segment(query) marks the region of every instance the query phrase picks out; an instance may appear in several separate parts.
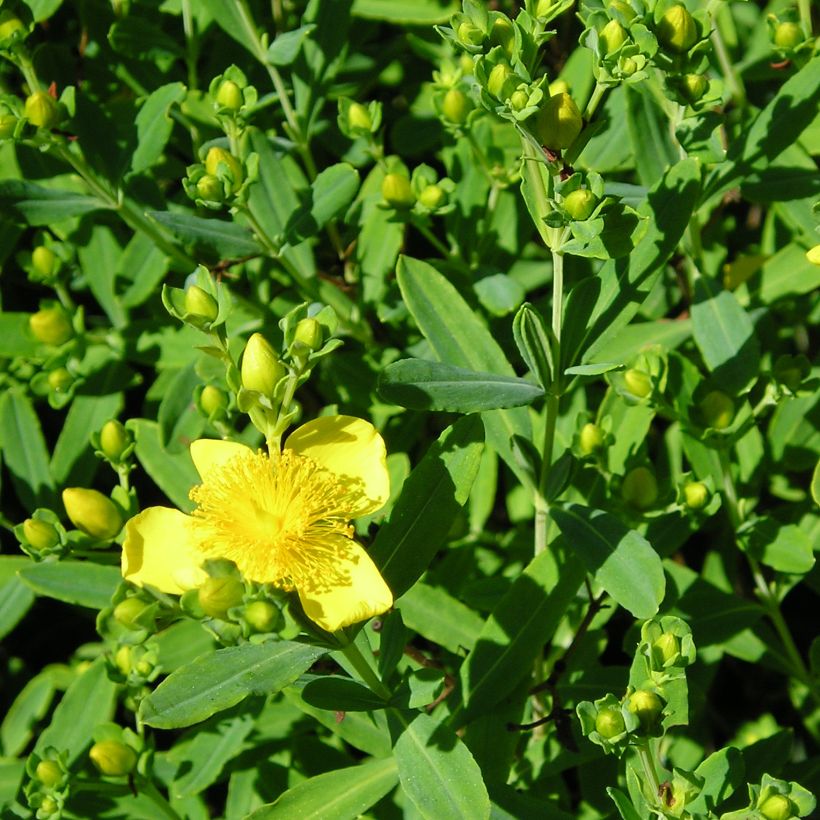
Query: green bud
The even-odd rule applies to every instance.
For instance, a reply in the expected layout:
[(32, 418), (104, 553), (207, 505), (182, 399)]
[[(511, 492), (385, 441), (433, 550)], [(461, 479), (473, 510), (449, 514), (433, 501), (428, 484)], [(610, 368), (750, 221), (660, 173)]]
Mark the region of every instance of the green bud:
[(779, 48), (785, 50), (790, 50), (795, 48), (802, 43), (805, 38), (801, 26), (795, 22), (781, 22), (776, 26), (773, 37), (774, 44)]
[(253, 630), (258, 633), (266, 633), (271, 631), (276, 625), (279, 619), (279, 611), (275, 605), (267, 601), (255, 601), (248, 604), (245, 608), (243, 615), (244, 619)]
[(319, 321), (312, 317), (308, 317), (299, 321), (296, 326), (294, 336), (294, 341), (301, 344), (313, 351), (319, 350), (323, 343), (323, 329)]
[(470, 46), (477, 46), (482, 44), (485, 38), (485, 34), (476, 26), (472, 22), (464, 21), (458, 27), (456, 31), (456, 37), (462, 44)]
[(113, 538), (121, 531), (123, 524), (122, 515), (111, 499), (94, 489), (80, 488), (65, 488), (62, 493), (62, 498), (68, 517), (75, 526), (83, 532), (99, 540), (108, 540)]
[(151, 605), (136, 597), (129, 597), (118, 603), (113, 611), (113, 616), (118, 623), (127, 628), (133, 630), (137, 630), (143, 628), (138, 622), (141, 617)]
[(199, 403), (202, 410), (208, 417), (219, 415), (227, 409), (228, 405), (228, 397), (225, 392), (214, 386), (210, 385), (206, 385), (202, 390), (200, 394)]
[(389, 173), (384, 177), (381, 187), (381, 192), (384, 199), (389, 205), (398, 210), (407, 210), (413, 207), (415, 203), (415, 197), (408, 177), (400, 173)]
[(141, 660), (136, 663), (134, 668), (138, 675), (146, 678), (152, 673), (155, 668), (153, 664), (146, 660)]
[(29, 545), (35, 550), (40, 551), (50, 549), (57, 545), (59, 541), (59, 535), (55, 527), (51, 524), (45, 521), (34, 518), (28, 518), (23, 523), (22, 527), (24, 536)]
[(53, 788), (59, 784), (63, 779), (65, 774), (59, 764), (53, 760), (41, 760), (37, 765), (35, 769), (35, 776), (46, 788)]
[(45, 279), (50, 278), (54, 272), (57, 259), (55, 254), (51, 249), (45, 246), (39, 246), (32, 251), (32, 265), (39, 275)]
[(634, 8), (624, 0), (611, 0), (606, 6), (611, 9), (618, 11), (628, 22), (634, 19), (636, 15)]
[(698, 36), (696, 24), (694, 19), (685, 6), (678, 4), (669, 8), (658, 23), (656, 33), (660, 44), (670, 51), (676, 54), (685, 54), (697, 42)]
[(805, 258), (812, 264), (816, 265), (820, 265), (820, 243), (807, 250), (805, 254)]
[(112, 419), (105, 423), (100, 432), (100, 449), (108, 459), (114, 462), (120, 461), (124, 453), (130, 446), (132, 442), (131, 436), (122, 423), (115, 419)]
[(629, 471), (624, 477), (621, 487), (621, 495), (624, 501), (639, 510), (646, 510), (652, 507), (657, 501), (659, 492), (656, 477), (650, 469), (644, 466), (639, 466)]
[(219, 86), (216, 97), (216, 101), (219, 107), (228, 109), (235, 112), (241, 108), (244, 103), (242, 91), (236, 83), (230, 80), (224, 80)]
[(501, 47), (508, 57), (512, 58), (515, 48), (515, 28), (511, 21), (502, 17), (498, 17), (493, 23), (490, 33), (490, 41), (492, 45)]
[(662, 667), (667, 662), (671, 660), (680, 653), (680, 643), (678, 637), (671, 633), (663, 633), (652, 645), (651, 649), (653, 658), (658, 666)]
[(773, 794), (764, 800), (762, 804), (758, 806), (758, 810), (762, 816), (768, 820), (788, 820), (795, 816), (793, 803), (786, 796), (779, 794)]
[(210, 577), (199, 587), (198, 592), (199, 603), (206, 615), (215, 618), (226, 619), (228, 609), (239, 605), (243, 600), (245, 589), (244, 584), (236, 577)]
[(205, 163), (205, 168), (207, 173), (214, 176), (219, 177), (219, 170), (220, 166), (225, 166), (228, 170), (232, 179), (230, 191), (234, 193), (240, 188), (244, 178), (242, 164), (235, 156), (225, 149), (216, 146), (210, 148), (206, 154)]
[(51, 796), (46, 796), (42, 798), (37, 814), (39, 816), (51, 816), (59, 813), (60, 810), (58, 802)]
[(37, 127), (52, 128), (56, 126), (61, 119), (58, 104), (49, 93), (42, 91), (37, 91), (30, 95), (26, 100), (24, 106), (24, 116), (31, 124)]
[(471, 109), (470, 103), (466, 94), (462, 91), (456, 88), (450, 88), (444, 96), (442, 103), (442, 115), (450, 122), (460, 125), (466, 121)]
[(32, 333), (38, 341), (51, 346), (59, 346), (71, 339), (74, 335), (74, 330), (68, 314), (60, 305), (42, 309), (31, 315), (29, 319), (29, 325)]
[(241, 378), (243, 386), (249, 390), (255, 391), (270, 399), (274, 396), (276, 385), (285, 374), (285, 368), (273, 348), (260, 333), (254, 333), (250, 338), (243, 353), (241, 367)]
[(224, 198), (225, 193), (223, 184), (217, 177), (211, 174), (205, 174), (197, 180), (196, 187), (197, 195), (203, 200), (210, 202), (221, 202)]
[(617, 707), (611, 706), (599, 710), (595, 720), (595, 729), (603, 738), (610, 739), (619, 735), (625, 731), (625, 724), (623, 716), (621, 712)]
[(638, 690), (630, 695), (627, 703), (627, 707), (630, 712), (636, 715), (640, 723), (641, 727), (644, 731), (651, 731), (657, 722), (663, 709), (663, 704), (658, 695), (653, 692), (646, 690)]
[(569, 148), (581, 132), (583, 125), (583, 119), (577, 106), (569, 94), (564, 91), (549, 98), (539, 112), (536, 119), (535, 134), (538, 140), (548, 149), (555, 150)]
[(684, 486), (683, 490), (686, 506), (694, 510), (702, 509), (709, 502), (710, 494), (706, 485), (701, 482), (690, 482)]
[(14, 114), (7, 113), (3, 114), (0, 114), (0, 139), (7, 139), (13, 137), (17, 125), (18, 119)]
[(497, 99), (502, 101), (510, 97), (514, 91), (517, 84), (514, 75), (510, 66), (504, 63), (498, 63), (490, 72), (487, 82), (487, 89), (490, 94)]
[(731, 425), (735, 412), (734, 400), (718, 389), (707, 394), (701, 401), (699, 407), (701, 414), (706, 426), (718, 430), (726, 429)]
[(524, 91), (519, 89), (513, 92), (509, 99), (509, 106), (515, 111), (520, 111), (527, 107), (529, 103), (529, 95)]
[(603, 432), (599, 426), (593, 423), (586, 423), (580, 431), (579, 440), (580, 451), (585, 455), (590, 455), (603, 447), (604, 443), (604, 436)]
[(643, 371), (634, 368), (630, 368), (624, 372), (624, 382), (630, 393), (639, 398), (647, 398), (652, 392), (652, 382), (648, 374)]
[(589, 189), (577, 189), (564, 197), (562, 204), (564, 209), (574, 221), (583, 221), (589, 218), (597, 206), (599, 200)]
[(104, 740), (94, 744), (89, 751), (89, 757), (98, 771), (105, 776), (125, 776), (132, 771), (137, 761), (137, 755), (134, 749), (120, 742), (112, 740)]
[(357, 102), (352, 102), (348, 109), (348, 125), (352, 130), (364, 132), (370, 132), (372, 127), (372, 119), (367, 107)]
[(0, 13), (0, 41), (6, 40), (12, 37), (15, 33), (23, 31), (25, 27), (21, 20), (11, 11), (3, 9)]
[(215, 321), (218, 315), (219, 309), (218, 303), (208, 292), (196, 285), (192, 285), (185, 291), (184, 302), (186, 313), (190, 314), (207, 322), (211, 322)]
[(128, 645), (121, 645), (117, 651), (114, 657), (115, 664), (120, 672), (126, 677), (130, 674), (132, 667), (132, 648)]
[(701, 99), (708, 89), (709, 83), (708, 79), (703, 75), (699, 74), (687, 74), (683, 79), (682, 88), (683, 94), (690, 103), (696, 103)]
[(631, 77), (638, 69), (638, 65), (637, 61), (630, 57), (620, 59), (619, 66), (621, 71), (624, 76)]
[(74, 381), (72, 374), (64, 367), (58, 367), (48, 373), (47, 381), (50, 388), (56, 393), (63, 393), (68, 391)]
[(426, 186), (421, 192), (419, 196), (419, 202), (428, 209), (434, 210), (444, 204), (447, 196), (440, 186), (434, 184)]
[(613, 19), (608, 22), (599, 33), (598, 38), (599, 38), (600, 50), (604, 55), (608, 55), (617, 51), (628, 39), (628, 32), (618, 21)]

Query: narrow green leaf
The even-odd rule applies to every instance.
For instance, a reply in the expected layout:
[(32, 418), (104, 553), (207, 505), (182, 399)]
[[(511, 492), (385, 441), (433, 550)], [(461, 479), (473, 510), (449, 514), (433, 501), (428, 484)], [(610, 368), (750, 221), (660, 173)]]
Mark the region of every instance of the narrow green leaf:
[(810, 571), (816, 562), (810, 538), (795, 524), (782, 524), (773, 518), (766, 516), (756, 520), (749, 526), (738, 532), (739, 541), (745, 552), (760, 562), (779, 572), (798, 575), (802, 575)]
[(29, 332), (29, 324), (31, 313), (25, 312), (0, 312), (0, 356), (7, 358), (13, 358), (19, 356), (30, 358), (36, 357), (39, 344)]
[[(15, 574), (18, 570), (31, 565), (31, 560), (23, 556), (0, 556), (0, 567), (5, 577), (0, 577), (0, 638), (3, 638), (11, 632), (26, 614), (34, 602), (35, 596), (26, 584)], [(11, 570), (10, 574), (6, 576), (4, 570)]]
[(104, 203), (93, 197), (69, 191), (49, 189), (30, 182), (6, 179), (0, 181), (0, 213), (33, 226), (47, 225), (107, 207)]
[(608, 361), (576, 366), (568, 368), (564, 371), (566, 375), (581, 376), (590, 376), (599, 375), (616, 369), (623, 366), (620, 363)]
[(525, 303), (520, 308), (513, 320), (513, 336), (522, 358), (529, 369), (538, 380), (544, 390), (548, 390), (554, 378), (553, 352), (554, 334), (541, 315), (530, 303)]
[(62, 561), (31, 564), (19, 572), (19, 576), (28, 587), (40, 595), (94, 609), (101, 609), (108, 605), (113, 594), (122, 580), (120, 569), (116, 567), (98, 564), (91, 561)]
[(307, 24), (297, 29), (285, 32), (276, 37), (267, 52), (267, 59), (273, 66), (286, 66), (292, 64), (298, 55), (304, 39), (317, 27), (313, 24)]
[(695, 776), (704, 778), (705, 782), (697, 798), (687, 805), (687, 809), (693, 816), (714, 811), (744, 783), (744, 763), (743, 756), (737, 748), (729, 746), (710, 754), (694, 771)]
[(386, 707), (385, 701), (373, 693), (369, 688), (355, 680), (343, 676), (325, 675), (310, 680), (302, 690), (302, 697), (305, 702), (319, 709), (343, 712), (367, 711)]
[(400, 598), (421, 576), (444, 541), (455, 517), (466, 501), (477, 472), (483, 447), (481, 423), (476, 416), (467, 416), (443, 432), (405, 482), (400, 496), (393, 508), (388, 521), (381, 526), (370, 553), (396, 598)]
[(760, 272), (760, 299), (767, 305), (785, 297), (802, 295), (820, 288), (820, 266), (811, 263), (806, 257), (806, 249), (797, 243), (790, 243), (781, 248), (776, 254), (764, 262)]
[(209, 219), (193, 216), (186, 213), (167, 211), (148, 211), (147, 215), (165, 228), (182, 243), (186, 251), (197, 257), (201, 257), (207, 261), (216, 261), (235, 257), (252, 256), (262, 254), (262, 249), (248, 229), (234, 222), (213, 218)]
[(290, 218), (285, 229), (285, 240), (292, 245), (301, 242), (317, 233), (332, 219), (337, 216), (348, 206), (355, 196), (359, 185), (359, 173), (348, 163), (339, 163), (323, 170), (311, 184), (308, 198)]
[(246, 644), (218, 650), (200, 658), (172, 673), (140, 705), (140, 717), (146, 724), (158, 728), (177, 728), (192, 725), (236, 704), (251, 694), (272, 695), (291, 683), (325, 653), (324, 649), (288, 641)]
[(111, 27), (108, 33), (108, 40), (112, 48), (121, 54), (135, 59), (159, 61), (182, 57), (182, 50), (177, 40), (165, 33), (161, 27), (148, 19), (132, 14), (117, 20)]
[(261, 47), (258, 31), (254, 27), (253, 22), (244, 12), (247, 8), (247, 4), (231, 2), (227, 3), (222, 0), (199, 0), (199, 4), (205, 8), (210, 16), (226, 34), (249, 51), (254, 56), (264, 64), (266, 56)]
[[(29, 680), (17, 696), (9, 708), (0, 727), (0, 747), (3, 755), (13, 757), (21, 754), (30, 741), (36, 725), (46, 714), (54, 697), (55, 687), (50, 672), (44, 671)], [(5, 593), (1, 590), (0, 595)]]
[(430, 820), (481, 820), (490, 816), (490, 801), (478, 766), (467, 748), (451, 729), (425, 714), (420, 714), (411, 721), (402, 713), (396, 712), (396, 717), (405, 727), (395, 744), (394, 751), (402, 788), (421, 816)]
[(637, 618), (647, 619), (656, 614), (665, 592), (665, 578), (660, 557), (645, 538), (635, 531), (629, 529), (613, 514), (575, 504), (569, 504), (562, 508), (553, 507), (552, 512), (555, 521), (564, 536), (589, 571), (616, 602), (622, 605)]
[(614, 787), (607, 787), (607, 792), (615, 804), (622, 820), (641, 820), (641, 814), (636, 810), (626, 794)]
[(647, 346), (661, 345), (668, 350), (674, 349), (692, 336), (692, 319), (677, 319), (672, 321), (665, 319), (651, 322), (640, 322), (628, 325), (621, 330), (593, 355), (586, 357), (590, 362), (602, 362), (628, 364)]
[(353, 16), (388, 21), (393, 23), (424, 26), (448, 21), (453, 13), (459, 9), (458, 5), (450, 0), (354, 0), (352, 11)]
[(143, 103), (135, 119), (135, 125), (137, 136), (137, 145), (131, 159), (131, 172), (139, 173), (151, 167), (162, 155), (173, 128), (173, 122), (168, 115), (169, 108), (183, 99), (186, 93), (185, 87), (182, 83), (176, 82), (161, 86), (152, 92)]
[(641, 183), (648, 186), (654, 186), (667, 170), (680, 157), (671, 136), (667, 116), (650, 90), (639, 85), (625, 86), (627, 107), (627, 125), (633, 148), (632, 152)]

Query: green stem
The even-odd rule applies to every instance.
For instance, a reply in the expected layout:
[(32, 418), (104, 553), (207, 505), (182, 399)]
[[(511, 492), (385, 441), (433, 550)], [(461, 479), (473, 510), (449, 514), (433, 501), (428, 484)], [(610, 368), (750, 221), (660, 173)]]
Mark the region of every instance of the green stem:
[(342, 652), (361, 678), (363, 682), (369, 686), (373, 692), (388, 701), (392, 697), (392, 693), (378, 677), (357, 646), (352, 642), (341, 648)]
[(738, 107), (744, 107), (746, 100), (746, 92), (742, 79), (735, 69), (727, 50), (721, 34), (716, 14), (713, 21), (711, 40), (727, 86), (733, 100)]
[(802, 30), (806, 39), (811, 38), (813, 33), (810, 3), (809, 0), (798, 0), (798, 8)]
[(25, 47), (14, 50), (17, 60), (17, 64), (29, 88), (29, 94), (33, 93), (42, 89), (42, 87), (34, 70), (32, 62)]
[(583, 113), (583, 118), (585, 122), (589, 122), (592, 118), (600, 102), (607, 90), (607, 86), (597, 82), (594, 90), (587, 104)]
[(450, 260), (452, 255), (450, 251), (446, 246), (432, 231), (426, 224), (420, 220), (413, 219), (411, 222), (419, 231), (442, 255), (445, 259)]
[(660, 782), (658, 778), (653, 756), (650, 749), (651, 740), (647, 740), (645, 743), (636, 747), (647, 779), (650, 785), (652, 793), (655, 797), (653, 806), (657, 806), (657, 799), (660, 789)]
[(190, 0), (182, 0), (181, 6), (184, 32), (186, 43), (186, 60), (189, 91), (197, 88), (197, 76), (196, 65), (198, 54), (198, 45), (196, 35), (196, 31), (193, 19)]

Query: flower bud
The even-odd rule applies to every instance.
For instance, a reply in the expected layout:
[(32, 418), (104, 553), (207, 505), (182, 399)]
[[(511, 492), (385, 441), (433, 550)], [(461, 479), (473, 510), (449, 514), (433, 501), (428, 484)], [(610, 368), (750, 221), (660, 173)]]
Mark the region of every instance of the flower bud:
[(574, 221), (583, 221), (589, 218), (598, 204), (598, 199), (589, 189), (577, 189), (564, 197), (562, 204), (564, 209)]
[(447, 91), (442, 102), (442, 114), (449, 122), (460, 125), (466, 121), (471, 109), (468, 97), (464, 92), (456, 88), (452, 88)]
[(121, 531), (123, 523), (122, 516), (118, 508), (108, 497), (93, 489), (81, 488), (66, 488), (62, 493), (62, 498), (68, 517), (75, 526), (83, 532), (99, 540), (108, 540), (113, 538)]
[(757, 807), (760, 814), (767, 820), (788, 820), (795, 816), (793, 803), (785, 795), (777, 794), (773, 794), (767, 798)]
[(258, 633), (266, 633), (272, 631), (279, 619), (279, 610), (275, 605), (267, 601), (253, 601), (246, 606), (243, 615), (244, 619), (253, 630)]
[(60, 305), (42, 309), (31, 315), (29, 319), (29, 325), (32, 333), (38, 341), (51, 346), (60, 346), (73, 337), (74, 331), (70, 318), (66, 311)]
[(563, 79), (559, 78), (550, 83), (548, 87), (549, 96), (552, 97), (562, 93), (570, 93), (569, 84)]
[(17, 125), (18, 119), (14, 114), (9, 113), (0, 114), (0, 139), (7, 139), (13, 137)]
[(801, 26), (797, 23), (793, 22), (781, 22), (776, 26), (773, 37), (774, 44), (779, 48), (785, 50), (790, 50), (795, 48), (803, 42), (804, 36)]
[(106, 776), (123, 776), (129, 774), (137, 763), (137, 755), (134, 749), (120, 742), (112, 740), (104, 740), (94, 744), (89, 751), (89, 758), (100, 773)]
[(127, 628), (133, 630), (137, 630), (144, 627), (139, 622), (140, 617), (144, 615), (151, 605), (137, 597), (129, 597), (118, 603), (113, 611), (113, 616), (118, 623)]
[(701, 401), (699, 407), (701, 414), (706, 426), (718, 430), (726, 429), (731, 425), (735, 412), (734, 402), (731, 397), (719, 390), (709, 392)]
[(466, 20), (458, 26), (456, 33), (456, 37), (462, 44), (470, 46), (477, 46), (482, 44), (485, 38), (485, 33), (471, 22)]
[(113, 462), (117, 462), (121, 460), (124, 454), (132, 443), (131, 436), (122, 423), (115, 419), (111, 419), (103, 425), (100, 434), (100, 449), (109, 460)]
[(680, 642), (677, 636), (671, 633), (667, 632), (661, 635), (652, 645), (651, 650), (653, 658), (656, 664), (661, 667), (680, 653)]
[(641, 727), (644, 731), (651, 731), (654, 727), (663, 709), (663, 704), (658, 695), (653, 692), (646, 690), (638, 690), (630, 695), (627, 703), (627, 707), (630, 712), (636, 715), (640, 723)]
[(27, 98), (24, 105), (24, 116), (31, 124), (37, 127), (52, 128), (58, 124), (60, 120), (60, 114), (58, 105), (56, 101), (49, 93), (42, 91), (36, 91)]
[(595, 730), (603, 737), (607, 739), (613, 738), (621, 734), (625, 731), (625, 722), (621, 710), (613, 706), (604, 708), (599, 710), (595, 720)]
[(372, 119), (367, 107), (357, 102), (352, 102), (349, 107), (347, 112), (348, 120), (348, 124), (351, 130), (363, 132), (370, 132), (372, 127)]
[(807, 250), (805, 255), (807, 260), (812, 264), (816, 265), (820, 265), (820, 243)]
[(119, 647), (114, 657), (114, 662), (120, 672), (126, 677), (130, 674), (132, 667), (132, 654), (133, 656), (132, 647), (126, 644)]
[(514, 91), (517, 84), (514, 75), (510, 66), (505, 63), (499, 63), (492, 68), (487, 81), (487, 89), (490, 94), (497, 99), (502, 101), (510, 97)]
[(37, 817), (49, 817), (59, 813), (60, 811), (60, 807), (56, 799), (50, 796), (44, 796), (41, 801), (37, 813)]
[(200, 408), (208, 417), (220, 415), (228, 408), (228, 397), (225, 392), (214, 386), (210, 385), (206, 385), (201, 391), (199, 399)]
[(446, 194), (439, 185), (427, 185), (421, 192), (419, 196), (419, 202), (425, 207), (431, 210), (434, 210), (444, 204), (446, 198)]
[(185, 290), (184, 302), (184, 306), (187, 313), (192, 315), (207, 322), (212, 322), (216, 320), (219, 310), (218, 304), (214, 297), (197, 285), (192, 285)]
[(24, 536), (29, 545), (35, 550), (40, 551), (50, 549), (57, 545), (59, 541), (59, 535), (55, 527), (49, 522), (34, 518), (28, 518), (23, 523), (22, 527)]
[(72, 374), (64, 367), (59, 367), (49, 372), (47, 378), (48, 386), (56, 393), (63, 393), (68, 391), (74, 381)]
[(245, 590), (244, 584), (236, 577), (210, 577), (198, 588), (198, 597), (200, 605), (205, 614), (213, 618), (226, 619), (228, 609), (242, 604)]
[(694, 19), (684, 5), (676, 4), (669, 8), (658, 23), (656, 33), (660, 44), (670, 51), (676, 54), (685, 54), (697, 42), (698, 36), (697, 27)]
[(635, 18), (636, 14), (635, 10), (629, 3), (624, 0), (610, 0), (607, 7), (620, 13), (628, 22)]
[(22, 21), (11, 11), (3, 9), (0, 13), (0, 42), (9, 39), (18, 32), (24, 31), (25, 27)]
[(204, 174), (196, 183), (196, 191), (198, 196), (203, 200), (210, 202), (220, 202), (223, 200), (225, 193), (223, 184), (217, 177), (211, 174)]
[(514, 26), (510, 20), (499, 16), (493, 23), (490, 33), (490, 41), (492, 45), (501, 47), (508, 57), (512, 58), (515, 48), (515, 30)]
[(628, 39), (628, 32), (618, 21), (613, 19), (608, 22), (599, 33), (598, 37), (600, 48), (600, 52), (606, 55), (616, 52)]
[(294, 341), (303, 345), (313, 351), (317, 350), (322, 346), (323, 340), (323, 330), (320, 322), (314, 318), (310, 317), (306, 317), (298, 322), (295, 329), (294, 337)]
[(390, 173), (385, 176), (381, 186), (381, 193), (387, 203), (394, 208), (398, 210), (407, 210), (413, 207), (415, 203), (415, 197), (411, 186), (410, 181), (406, 175), (398, 173)]
[(685, 502), (687, 507), (694, 510), (699, 510), (706, 506), (710, 498), (710, 494), (706, 485), (701, 482), (690, 482), (684, 486), (683, 491)]
[(509, 107), (515, 111), (520, 111), (527, 107), (529, 103), (529, 96), (525, 91), (518, 89), (509, 97)]
[(230, 192), (235, 193), (241, 186), (244, 176), (241, 162), (232, 154), (227, 150), (216, 146), (210, 148), (206, 154), (205, 163), (205, 168), (207, 173), (219, 178), (219, 170), (221, 166), (226, 167), (231, 177), (231, 183)]
[(285, 374), (285, 368), (272, 347), (260, 333), (254, 333), (250, 338), (244, 350), (241, 366), (241, 376), (242, 384), (246, 389), (255, 391), (270, 399), (274, 396), (276, 385)]
[(630, 57), (620, 59), (619, 66), (621, 72), (624, 76), (631, 77), (638, 69), (638, 65), (637, 61)]
[(242, 91), (236, 83), (230, 80), (224, 80), (219, 86), (216, 97), (216, 101), (219, 106), (235, 112), (241, 108), (244, 102)]
[(586, 423), (580, 431), (579, 440), (580, 451), (587, 456), (592, 454), (603, 447), (604, 443), (604, 436), (603, 432), (599, 426), (593, 423)]
[(50, 278), (54, 272), (56, 263), (56, 256), (52, 250), (45, 246), (39, 246), (32, 251), (32, 265), (39, 275), (45, 279)]
[(708, 79), (703, 74), (688, 74), (683, 78), (682, 91), (687, 100), (691, 103), (696, 103), (701, 99), (708, 89), (709, 85)]
[(535, 127), (535, 134), (538, 139), (546, 148), (554, 150), (564, 149), (570, 147), (582, 130), (583, 122), (581, 114), (577, 106), (568, 93), (562, 92), (548, 99), (537, 115)]
[(39, 762), (35, 769), (35, 776), (46, 788), (54, 788), (63, 780), (65, 773), (56, 761), (44, 759)]
[(621, 487), (621, 495), (624, 501), (639, 510), (645, 510), (651, 508), (657, 501), (659, 492), (656, 478), (653, 472), (645, 466), (640, 466), (632, 469), (625, 475)]
[(652, 392), (652, 382), (648, 374), (643, 371), (634, 368), (630, 368), (624, 372), (624, 383), (630, 393), (639, 398), (647, 398)]

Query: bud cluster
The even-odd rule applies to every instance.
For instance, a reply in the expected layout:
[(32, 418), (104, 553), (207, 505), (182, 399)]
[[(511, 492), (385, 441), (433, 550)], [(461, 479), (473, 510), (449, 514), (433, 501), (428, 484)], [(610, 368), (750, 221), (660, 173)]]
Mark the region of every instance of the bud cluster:
[(254, 86), (248, 84), (246, 75), (235, 65), (231, 65), (224, 73), (213, 78), (208, 88), (208, 92), (218, 119), (229, 129), (235, 124), (242, 125), (250, 114), (258, 99), (258, 93)]
[(32, 752), (26, 761), (25, 770), (28, 780), (23, 790), (27, 802), (37, 818), (59, 818), (70, 793), (71, 779), (66, 752), (61, 752), (52, 746), (48, 746), (41, 752)]
[(768, 774), (764, 774), (759, 785), (748, 784), (749, 802), (747, 806), (739, 810), (723, 814), (720, 820), (744, 820), (748, 818), (756, 818), (760, 820), (787, 820), (812, 816), (816, 808), (816, 800), (810, 791), (794, 781), (787, 781), (775, 778)]
[(430, 166), (423, 164), (416, 167), (410, 176), (404, 165), (396, 157), (390, 157), (388, 161), (389, 172), (384, 176), (381, 187), (383, 206), (402, 214), (414, 214), (418, 216), (441, 215), (448, 213), (456, 206), (449, 199), (455, 188), (454, 182), (448, 178), (439, 178), (437, 172)]
[(189, 282), (184, 289), (176, 288), (165, 285), (162, 290), (162, 298), (164, 306), (172, 316), (206, 333), (216, 330), (224, 324), (230, 305), (227, 291), (216, 282), (205, 267), (201, 266), (189, 278)]

